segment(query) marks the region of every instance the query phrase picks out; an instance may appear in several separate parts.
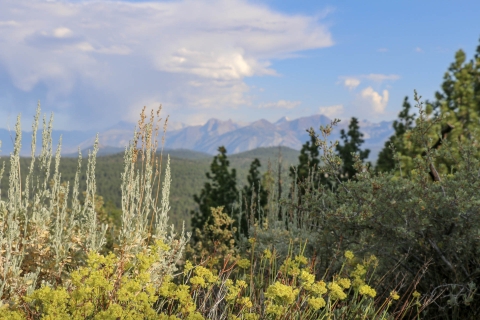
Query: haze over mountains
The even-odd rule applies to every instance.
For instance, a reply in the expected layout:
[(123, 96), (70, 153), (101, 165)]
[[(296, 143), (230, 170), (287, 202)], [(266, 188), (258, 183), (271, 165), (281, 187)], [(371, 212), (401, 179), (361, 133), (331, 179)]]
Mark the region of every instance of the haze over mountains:
[[(298, 150), (300, 150), (303, 144), (310, 139), (306, 130), (311, 127), (318, 131), (320, 125), (326, 125), (331, 122), (327, 116), (317, 114), (292, 120), (284, 117), (273, 123), (263, 119), (247, 124), (241, 124), (230, 120), (224, 121), (216, 119), (211, 119), (203, 125), (189, 126), (179, 123), (169, 123), (166, 135), (165, 149), (186, 149), (206, 153), (211, 155), (216, 154), (219, 146), (225, 146), (229, 154), (252, 150), (260, 147), (283, 146)], [(135, 123), (121, 122), (105, 131), (99, 133), (100, 149), (99, 155), (121, 152), (132, 138)], [(384, 143), (393, 134), (392, 121), (373, 123), (363, 119), (360, 123), (360, 128), (364, 135), (365, 142), (363, 147), (371, 150), (370, 160), (375, 160)], [(61, 134), (62, 136), (62, 154), (72, 154), (77, 152), (78, 148), (85, 150), (92, 147), (96, 132), (86, 131), (59, 131), (53, 130), (54, 149)], [(0, 140), (2, 140), (2, 155), (8, 155), (13, 149), (13, 143), (14, 133), (4, 129), (0, 129)], [(31, 133), (23, 132), (23, 138), (22, 155), (28, 156), (30, 152)], [(334, 130), (330, 137), (332, 141), (340, 139), (340, 129), (347, 129), (349, 121), (342, 121)], [(40, 131), (36, 139), (40, 141)]]

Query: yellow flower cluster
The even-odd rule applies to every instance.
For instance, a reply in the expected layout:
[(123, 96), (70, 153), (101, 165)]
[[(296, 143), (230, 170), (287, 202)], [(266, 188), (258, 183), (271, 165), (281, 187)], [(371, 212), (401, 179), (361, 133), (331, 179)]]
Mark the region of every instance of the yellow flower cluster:
[(269, 249), (265, 249), (263, 253), (264, 257), (267, 259), (271, 259), (272, 255), (272, 253)]
[(359, 292), (362, 296), (363, 295), (369, 296), (373, 298), (376, 296), (376, 291), (368, 285), (365, 284), (359, 287)]
[(298, 255), (300, 256), (296, 256), (293, 260), (289, 257), (285, 259), (284, 263), (280, 266), (280, 271), (286, 275), (295, 277), (299, 275), (300, 275), (301, 271), (300, 267), (302, 264), (304, 265), (308, 263), (308, 259), (302, 255)]
[(338, 300), (336, 299), (342, 300), (346, 298), (347, 296), (343, 289), (340, 285), (335, 282), (330, 282), (327, 287), (330, 291), (330, 297), (334, 300)]
[(327, 293), (328, 289), (327, 291), (326, 283), (322, 280), (312, 284), (312, 285), (309, 289), (309, 291), (319, 296), (323, 295), (323, 294)]
[(185, 263), (184, 269), (184, 273), (185, 275), (189, 272), (195, 267), (193, 265), (188, 259)]
[(301, 255), (300, 255), (295, 257), (295, 262), (297, 262), (300, 266), (300, 264), (304, 264), (304, 265), (308, 263), (308, 260), (305, 256)]
[(302, 286), (303, 285), (305, 289), (309, 290), (314, 283), (315, 281), (315, 275), (314, 275), (309, 272), (305, 270), (302, 270), (299, 277), (302, 282)]
[(204, 288), (208, 285), (211, 284), (215, 283), (218, 279), (218, 277), (213, 275), (213, 273), (208, 269), (202, 266), (199, 266), (195, 268), (194, 272), (195, 276), (194, 276), (190, 279), (190, 283), (193, 285), (198, 285)]
[(349, 289), (351, 285), (351, 283), (350, 279), (346, 278), (340, 278), (335, 281), (344, 289)]
[(349, 250), (345, 251), (344, 255), (347, 260), (351, 260), (354, 259), (355, 256), (354, 255), (352, 251), (347, 251)]
[(159, 289), (159, 295), (166, 298), (170, 300), (177, 300), (180, 306), (180, 311), (184, 314), (188, 314), (192, 313), (196, 310), (196, 306), (190, 294), (190, 287), (187, 285), (177, 285), (171, 282), (171, 278), (167, 277)]
[(241, 306), (242, 304), (245, 308), (249, 309), (252, 308), (253, 304), (250, 299), (249, 297), (242, 297), (239, 302)]
[(247, 283), (245, 281), (241, 280), (236, 280), (236, 282), (234, 286), (232, 279), (227, 279), (225, 283), (228, 289), (228, 293), (226, 297), (226, 300), (230, 302), (234, 302), (242, 290), (246, 288), (247, 287)]
[(250, 260), (246, 259), (240, 259), (237, 263), (240, 268), (245, 269), (249, 268), (250, 266)]
[[(374, 256), (363, 260), (362, 264), (355, 264), (355, 255), (350, 250), (344, 253), (346, 261), (339, 274), (334, 276), (332, 282), (315, 281), (315, 275), (310, 268), (309, 260), (301, 254), (294, 257), (290, 255), (285, 259), (279, 269), (275, 269), (274, 277), (258, 281), (257, 276), (263, 277), (269, 265), (263, 263), (255, 264), (254, 274), (233, 272), (216, 274), (214, 270), (201, 266), (195, 266), (187, 259), (183, 270), (184, 280), (179, 284), (170, 276), (165, 276), (155, 288), (149, 271), (155, 263), (157, 254), (163, 250), (172, 250), (161, 242), (157, 242), (152, 248), (136, 255), (135, 259), (126, 262), (134, 272), (127, 273), (119, 279), (120, 283), (111, 280), (117, 275), (118, 258), (113, 254), (103, 256), (97, 253), (90, 253), (88, 261), (88, 268), (80, 268), (71, 274), (72, 293), (65, 288), (53, 289), (45, 285), (24, 300), (29, 303), (40, 301), (49, 308), (41, 311), (47, 315), (59, 314), (69, 316), (74, 315), (73, 319), (81, 319), (77, 315), (109, 319), (121, 318), (127, 312), (133, 315), (150, 319), (175, 320), (180, 319), (201, 320), (205, 319), (196, 306), (205, 305), (204, 298), (219, 290), (226, 293), (223, 299), (228, 303), (226, 318), (233, 320), (260, 320), (258, 296), (252, 294), (247, 282), (266, 284), (265, 297), (265, 312), (268, 317), (275, 318), (302, 316), (305, 311), (311, 315), (331, 315), (338, 310), (339, 306), (355, 306), (357, 293), (365, 298), (375, 298), (377, 294), (373, 288), (366, 284), (366, 276), (370, 266), (378, 261)], [(248, 269), (251, 265), (250, 259), (239, 259), (236, 268)], [(97, 307), (115, 292), (115, 300), (101, 310)], [(275, 259), (275, 253), (265, 248), (261, 259)], [(394, 289), (387, 300), (388, 305), (401, 297)], [(168, 310), (168, 314), (156, 314), (158, 306), (162, 310)], [(415, 291), (412, 296), (418, 300), (421, 294)], [(10, 313), (12, 319), (17, 319), (15, 313)], [(0, 311), (0, 320), (8, 319), (3, 317)], [(230, 278), (226, 274), (239, 276)], [(255, 269), (260, 265), (260, 273)], [(373, 306), (373, 300), (367, 301)], [(256, 242), (252, 237), (252, 245)], [(353, 298), (351, 302), (347, 297)]]
[(326, 303), (324, 299), (320, 297), (317, 298), (313, 297), (311, 298), (309, 298), (308, 303), (314, 310), (318, 310), (324, 307), (325, 307)]
[(268, 304), (265, 311), (268, 315), (272, 315), (281, 316), (285, 315), (286, 308), (283, 306), (275, 304)]
[(265, 295), (266, 297), (284, 304), (288, 305), (292, 304), (295, 300), (299, 292), (299, 290), (276, 281), (274, 284), (269, 286)]
[(393, 300), (398, 300), (400, 297), (397, 292), (398, 291), (393, 290), (395, 291), (391, 291), (390, 296)]
[(359, 288), (361, 286), (365, 284), (364, 279), (365, 276), (367, 271), (364, 265), (360, 264), (357, 264), (355, 268), (350, 274), (350, 276), (354, 279), (353, 281), (353, 285), (355, 288)]

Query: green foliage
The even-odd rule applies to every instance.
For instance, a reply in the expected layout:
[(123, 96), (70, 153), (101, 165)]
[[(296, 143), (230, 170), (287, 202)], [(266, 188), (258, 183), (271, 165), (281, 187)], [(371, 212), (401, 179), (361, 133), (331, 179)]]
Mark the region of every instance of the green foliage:
[(213, 267), (218, 268), (220, 263), (223, 263), (223, 259), (232, 259), (238, 256), (238, 249), (236, 246), (234, 236), (237, 230), (234, 226), (235, 222), (229, 215), (223, 212), (223, 207), (219, 207), (215, 208), (211, 208), (211, 216), (202, 230), (196, 228), (196, 235), (197, 241), (192, 246), (188, 245), (186, 250), (187, 258), (195, 262), (203, 262), (213, 269)]
[[(0, 201), (0, 305), (28, 304), (43, 299), (50, 305), (40, 313), (52, 313), (51, 318), (60, 317), (66, 309), (61, 305), (67, 302), (66, 291), (77, 268), (84, 266), (88, 257), (107, 251), (108, 237), (105, 236), (110, 218), (105, 216), (100, 198), (96, 195), (95, 176), (95, 158), (98, 140), (88, 158), (86, 175), (86, 186), (83, 203), (79, 198), (79, 184), (82, 160), (80, 156), (71, 195), (68, 182), (62, 182), (59, 170), (61, 143), (57, 148), (52, 172), (52, 117), (48, 125), (44, 116), (42, 139), (42, 148), (37, 158), (36, 153), (36, 135), (40, 114), (38, 106), (33, 126), (31, 161), (26, 174), (22, 176), (19, 153), (21, 144), (20, 117), (17, 122), (16, 129), (15, 149), (10, 158), (9, 182), (6, 199)], [(133, 257), (139, 258), (146, 245), (162, 243), (173, 250), (155, 251), (153, 263), (148, 269), (149, 281), (158, 287), (164, 277), (172, 275), (181, 256), (189, 236), (176, 237), (173, 229), (169, 232), (167, 226), (169, 206), (170, 168), (167, 160), (161, 198), (155, 192), (155, 184), (159, 190), (159, 171), (154, 151), (156, 147), (154, 113), (147, 124), (142, 114), (139, 131), (134, 134), (134, 141), (125, 152), (125, 164), (121, 187), (123, 197), (121, 214), (117, 217), (121, 222), (117, 233), (112, 234), (111, 245), (113, 251), (109, 257), (118, 257), (120, 262)], [(142, 149), (136, 149), (137, 139), (141, 139)], [(33, 300), (23, 299), (33, 294)], [(157, 199), (162, 201), (157, 206)]]
[[(414, 159), (424, 157), (426, 150), (434, 149), (437, 155), (433, 163), (435, 170), (431, 170), (431, 178), (436, 180), (435, 173), (450, 173), (456, 170), (461, 160), (460, 146), (467, 144), (478, 146), (480, 135), (479, 124), (480, 118), (480, 44), (474, 58), (467, 63), (465, 51), (460, 50), (455, 53), (455, 60), (450, 66), (444, 76), (444, 80), (441, 86), (441, 92), (435, 92), (435, 100), (431, 102), (427, 101), (422, 120), (415, 118), (415, 115), (410, 115), (408, 111), (410, 107), (405, 100), (403, 109), (399, 116), (395, 134), (388, 143), (388, 148), (392, 143), (396, 153), (387, 150), (387, 144), (379, 157), (377, 166), (379, 171), (391, 170), (394, 165), (398, 165), (401, 170), (396, 174), (409, 176), (414, 168)], [(410, 131), (414, 125), (418, 127), (419, 123), (428, 123), (428, 135), (424, 135), (425, 141), (420, 144), (413, 142)], [(480, 156), (480, 152), (476, 152), (475, 157)]]
[(358, 119), (352, 116), (348, 129), (347, 133), (343, 128), (341, 131), (341, 138), (344, 145), (337, 144), (336, 149), (337, 153), (342, 160), (343, 163), (343, 167), (340, 174), (342, 180), (347, 180), (354, 177), (357, 172), (354, 167), (355, 159), (355, 154), (358, 154), (358, 158), (362, 161), (368, 158), (370, 151), (369, 149), (361, 150), (360, 148), (364, 141), (363, 139), (363, 133), (361, 133), (358, 123)]
[(210, 168), (210, 172), (206, 172), (206, 176), (209, 181), (204, 184), (204, 186), (199, 195), (195, 195), (194, 199), (198, 206), (198, 210), (192, 211), (192, 228), (202, 230), (211, 216), (211, 208), (216, 207), (223, 206), (225, 211), (229, 213), (234, 213), (234, 205), (237, 201), (238, 197), (238, 193), (236, 183), (236, 169), (229, 170), (229, 162), (226, 154), (227, 152), (224, 147), (218, 147), (219, 154), (213, 158)]
[(391, 136), (379, 154), (377, 161), (376, 168), (377, 171), (382, 172), (390, 171), (394, 169), (396, 165), (394, 158), (394, 152), (406, 155), (410, 154), (409, 150), (406, 145), (406, 141), (404, 141), (404, 136), (408, 131), (412, 129), (415, 122), (416, 115), (411, 113), (411, 105), (408, 101), (408, 97), (405, 97), (402, 108), (398, 116), (398, 119), (393, 122), (393, 127), (395, 131), (394, 135)]
[[(425, 151), (425, 156), (414, 160), (414, 169), (410, 179), (401, 178), (391, 173), (383, 173), (376, 175), (363, 165), (358, 157), (356, 165), (358, 182), (343, 182), (335, 194), (328, 190), (315, 191), (310, 195), (306, 211), (310, 216), (315, 215), (314, 221), (322, 221), (314, 227), (321, 236), (318, 247), (341, 247), (379, 255), (386, 268), (399, 270), (408, 283), (417, 282), (416, 289), (432, 299), (438, 299), (439, 309), (431, 308), (425, 316), (437, 316), (440, 311), (446, 318), (462, 319), (471, 318), (480, 311), (471, 303), (478, 297), (476, 285), (480, 280), (480, 276), (476, 270), (480, 269), (478, 232), (480, 223), (476, 191), (478, 182), (475, 178), (480, 167), (475, 148), (470, 145), (458, 145), (462, 158), (454, 174), (439, 174), (440, 179), (432, 184), (429, 173), (437, 155), (429, 146), (427, 138), (432, 127), (430, 122), (424, 117), (425, 112), (416, 95), (419, 116), (416, 127), (411, 130), (411, 140)], [(330, 262), (332, 252), (319, 252), (320, 257)], [(392, 274), (390, 280), (394, 284), (398, 274)], [(332, 166), (331, 170), (338, 170), (341, 168)], [(325, 148), (327, 154), (332, 151)]]
[[(311, 140), (304, 143), (302, 146), (299, 157), (299, 162), (297, 166), (290, 168), (290, 177), (297, 180), (295, 182), (298, 184), (310, 178), (314, 172), (318, 169), (320, 165), (319, 154), (319, 149), (316, 143), (315, 137), (311, 136)], [(318, 181), (315, 181), (315, 186), (318, 186)]]
[(262, 177), (259, 170), (261, 164), (258, 158), (255, 158), (251, 164), (247, 178), (248, 184), (244, 186), (241, 201), (242, 212), (239, 225), (239, 231), (246, 237), (248, 237), (249, 227), (252, 224), (256, 221), (261, 223), (264, 217), (264, 210), (268, 200), (268, 191), (263, 186), (262, 181)]

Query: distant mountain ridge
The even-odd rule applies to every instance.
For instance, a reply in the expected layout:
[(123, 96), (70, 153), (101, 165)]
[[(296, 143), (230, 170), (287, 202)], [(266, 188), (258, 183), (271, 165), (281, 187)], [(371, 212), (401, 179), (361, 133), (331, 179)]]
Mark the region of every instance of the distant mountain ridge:
[[(331, 120), (323, 115), (318, 114), (291, 120), (284, 117), (273, 123), (263, 119), (247, 124), (240, 124), (230, 120), (223, 121), (216, 119), (210, 119), (203, 125), (189, 126), (182, 124), (173, 124), (174, 130), (166, 130), (165, 149), (184, 149), (211, 154), (216, 154), (219, 146), (225, 146), (229, 154), (234, 154), (262, 147), (285, 146), (299, 151), (303, 144), (310, 139), (307, 129), (311, 127), (318, 131), (320, 125), (328, 125)], [(122, 151), (132, 138), (135, 124), (127, 122), (121, 122), (104, 131), (99, 133), (100, 155), (104, 155)], [(363, 119), (359, 124), (365, 140), (363, 147), (371, 150), (370, 160), (375, 160), (387, 139), (393, 134), (392, 121), (384, 121), (376, 124)], [(54, 131), (54, 147), (60, 134), (63, 134), (62, 153), (67, 154), (76, 153), (78, 149), (83, 150), (90, 149), (95, 139), (95, 134), (91, 132), (75, 131)], [(11, 139), (8, 131), (0, 128), (0, 138), (3, 142), (2, 151), (3, 156), (13, 151), (13, 143), (4, 143)], [(348, 129), (348, 121), (342, 121), (333, 131), (330, 140), (340, 140), (340, 129)], [(29, 155), (31, 133), (23, 133), (24, 139), (22, 154)]]

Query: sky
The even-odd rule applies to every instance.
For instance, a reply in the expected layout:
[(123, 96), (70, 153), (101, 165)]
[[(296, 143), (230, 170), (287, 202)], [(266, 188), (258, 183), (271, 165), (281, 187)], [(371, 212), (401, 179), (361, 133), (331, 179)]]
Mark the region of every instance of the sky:
[(480, 0), (434, 1), (403, 1), (236, 0), (104, 1), (0, 0), (0, 128), (13, 128), (18, 113), (22, 113), (23, 127), (29, 129), (39, 100), (43, 112), (55, 114), (54, 128), (60, 130), (104, 130), (120, 121), (136, 122), (143, 107), (156, 109), (161, 103), (163, 116), (169, 115), (171, 122), (193, 125), (203, 124), (211, 118), (245, 123), (263, 119), (273, 122), (284, 116), (293, 119), (320, 113), (332, 118), (348, 119), (353, 116), (374, 122), (395, 119), (406, 95), (412, 102), (414, 88), (425, 99), (432, 100), (457, 50), (463, 49), (470, 61), (479, 43), (480, 31)]

